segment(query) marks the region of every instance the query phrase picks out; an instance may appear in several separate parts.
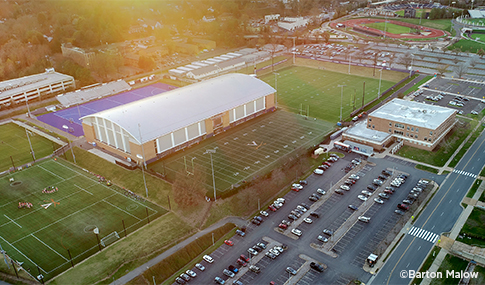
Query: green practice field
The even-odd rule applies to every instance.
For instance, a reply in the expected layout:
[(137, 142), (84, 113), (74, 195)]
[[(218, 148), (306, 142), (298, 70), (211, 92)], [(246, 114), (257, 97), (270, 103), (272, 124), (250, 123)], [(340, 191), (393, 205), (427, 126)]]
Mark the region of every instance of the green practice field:
[[(278, 103), (280, 107), (284, 108), (296, 113), (303, 111), (304, 115), (309, 108), (309, 116), (318, 118), (328, 122), (335, 123), (339, 121), (340, 114), (341, 94), (341, 88), (337, 85), (346, 85), (343, 89), (343, 119), (348, 118), (350, 114), (354, 109), (354, 97), (356, 109), (362, 105), (363, 85), (365, 80), (365, 104), (377, 97), (379, 86), (379, 71), (376, 70), (376, 78), (370, 78), (305, 67), (292, 67), (283, 69), (278, 71), (277, 85), (278, 93)], [(272, 74), (259, 78), (274, 87), (275, 85), (275, 76)], [(394, 85), (396, 82), (381, 80), (381, 93)], [(370, 75), (372, 77), (372, 69), (369, 69)]]
[(390, 23), (385, 24), (387, 23), (381, 22), (377, 22), (373, 23), (368, 23), (361, 26), (365, 26), (383, 31), (385, 31), (392, 34), (403, 34), (410, 33), (410, 28), (408, 27), (403, 26)]
[[(41, 273), (46, 281), (69, 268), (72, 261), (75, 265), (99, 250), (95, 229), (99, 229), (99, 239), (101, 249), (121, 238), (132, 232), (165, 213), (166, 210), (114, 186), (107, 186), (105, 182), (99, 182), (97, 176), (76, 167), (60, 159), (48, 159), (23, 170), (11, 173), (0, 178), (0, 190), (2, 198), (0, 204), (0, 243), (10, 258), (19, 263), (35, 277)], [(31, 207), (20, 207), (19, 203), (31, 203)], [(44, 188), (53, 193), (43, 193)]]
[[(8, 169), (13, 166), (11, 158), (12, 157), (15, 167), (17, 167), (33, 161), (33, 159), (27, 136), (27, 133), (25, 129), (13, 123), (9, 123), (7, 124), (0, 125), (0, 172)], [(37, 159), (50, 155), (58, 145), (43, 137), (29, 131), (28, 132), (34, 153), (34, 154)]]
[(307, 119), (302, 116), (283, 111), (277, 111), (251, 120), (224, 133), (204, 141), (198, 145), (160, 161), (148, 165), (148, 169), (167, 175), (169, 179), (174, 179), (178, 171), (193, 173), (194, 169), (198, 171), (202, 170), (206, 174), (204, 182), (208, 189), (212, 189), (212, 179), (211, 158), (209, 154), (204, 154), (208, 149), (217, 150), (212, 156), (215, 176), (215, 184), (218, 191), (222, 192), (249, 181), (258, 176), (263, 175), (273, 169), (280, 159), (285, 158), (296, 151), (309, 148), (321, 142), (324, 136), (332, 131), (334, 124), (320, 120)]

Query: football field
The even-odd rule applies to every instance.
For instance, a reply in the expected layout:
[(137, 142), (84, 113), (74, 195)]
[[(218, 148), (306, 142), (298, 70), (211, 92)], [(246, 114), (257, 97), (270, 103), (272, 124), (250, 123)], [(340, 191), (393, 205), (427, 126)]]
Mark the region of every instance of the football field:
[(48, 159), (31, 167), (0, 177), (0, 184), (0, 243), (10, 259), (20, 264), (34, 276), (41, 274), (47, 280), (58, 274), (121, 238), (168, 211), (116, 186), (109, 186), (92, 173), (74, 166), (60, 159)]
[[(220, 192), (239, 186), (271, 171), (277, 164), (298, 151), (306, 150), (321, 142), (325, 135), (333, 131), (334, 124), (316, 119), (311, 119), (285, 111), (277, 111), (251, 120), (225, 132), (202, 142), (198, 145), (177, 153), (172, 156), (149, 165), (148, 168), (159, 173), (164, 174), (171, 180), (175, 179), (177, 171), (190, 173), (197, 169), (204, 172), (205, 180), (203, 182), (208, 190), (213, 188), (211, 157), (207, 150), (215, 150), (212, 156), (216, 189)], [(213, 196), (210, 190), (208, 195)]]
[(38, 159), (49, 155), (53, 153), (54, 149), (60, 146), (43, 137), (25, 129), (13, 123), (7, 123), (0, 126), (0, 172), (7, 170), (14, 165), (18, 167), (22, 165), (33, 161), (33, 158), (28, 140), (29, 138), (34, 152), (34, 156)]
[[(372, 78), (372, 69), (369, 69), (370, 72), (369, 77), (365, 77), (300, 66), (279, 69), (276, 80), (272, 73), (259, 78), (274, 87), (277, 83), (277, 90), (278, 106), (295, 113), (299, 113), (306, 114), (308, 112), (310, 117), (315, 117), (333, 123), (338, 122), (340, 116), (341, 96), (343, 93), (342, 100), (342, 116), (344, 120), (349, 117), (350, 113), (354, 110), (362, 106), (362, 100), (365, 81), (365, 93), (364, 100), (366, 104), (375, 98), (379, 92), (379, 71), (376, 69), (376, 77)], [(380, 91), (383, 92), (394, 85), (396, 82), (389, 81), (382, 79)], [(342, 89), (338, 85), (344, 85), (342, 93)]]

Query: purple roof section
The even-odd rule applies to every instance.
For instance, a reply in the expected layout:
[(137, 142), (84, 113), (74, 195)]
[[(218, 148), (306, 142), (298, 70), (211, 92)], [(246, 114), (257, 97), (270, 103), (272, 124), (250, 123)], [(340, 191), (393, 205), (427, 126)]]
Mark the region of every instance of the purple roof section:
[(162, 83), (155, 83), (155, 84), (121, 93), (116, 95), (104, 98), (58, 111), (39, 116), (37, 119), (58, 129), (78, 137), (84, 135), (82, 127), (82, 122), (81, 117), (102, 111), (150, 97), (171, 90), (176, 89), (177, 87)]

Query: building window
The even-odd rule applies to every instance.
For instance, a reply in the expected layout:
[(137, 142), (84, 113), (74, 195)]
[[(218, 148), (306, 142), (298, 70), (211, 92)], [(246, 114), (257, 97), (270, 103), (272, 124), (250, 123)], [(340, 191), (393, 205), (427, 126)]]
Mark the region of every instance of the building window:
[(372, 127), (370, 126), (372, 125), (368, 124), (368, 128)]
[(390, 121), (389, 124), (390, 128), (392, 125), (392, 123)]
[(407, 134), (405, 135), (409, 137), (409, 133), (405, 133)]
[(404, 125), (403, 124), (395, 123), (395, 127), (399, 128), (404, 129)]
[(430, 137), (429, 142), (432, 142), (432, 139)]
[(407, 130), (410, 130), (410, 128), (411, 127), (407, 126)]
[(430, 130), (430, 136), (434, 135), (433, 134), (432, 130), (431, 132)]
[(392, 132), (390, 128), (389, 130), (390, 134)]
[(425, 136), (424, 141), (427, 141), (427, 137), (426, 138)]
[(420, 129), (416, 128), (416, 132), (419, 132), (419, 130)]
[(413, 138), (413, 134), (411, 134), (410, 137)]
[(416, 136), (415, 134), (415, 138), (418, 139), (419, 139), (417, 134)]
[(394, 130), (394, 133), (399, 135), (403, 135), (404, 133), (402, 131)]
[(369, 118), (369, 122), (372, 121), (372, 118)]
[(414, 127), (413, 128), (412, 126), (411, 131), (414, 131)]
[(375, 127), (375, 125), (372, 125), (373, 130)]

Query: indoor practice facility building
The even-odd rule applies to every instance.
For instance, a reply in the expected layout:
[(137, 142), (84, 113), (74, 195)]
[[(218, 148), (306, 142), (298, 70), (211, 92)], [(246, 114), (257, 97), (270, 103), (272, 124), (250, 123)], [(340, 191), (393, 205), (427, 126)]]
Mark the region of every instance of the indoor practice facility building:
[(87, 141), (118, 155), (140, 162), (141, 159), (150, 162), (195, 144), (206, 138), (210, 137), (255, 117), (275, 110), (275, 89), (266, 83), (250, 75), (232, 73), (169, 91), (147, 98), (89, 115), (81, 118), (84, 132)]

